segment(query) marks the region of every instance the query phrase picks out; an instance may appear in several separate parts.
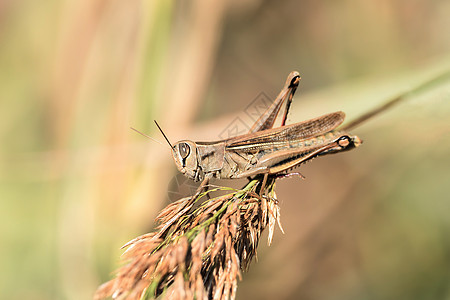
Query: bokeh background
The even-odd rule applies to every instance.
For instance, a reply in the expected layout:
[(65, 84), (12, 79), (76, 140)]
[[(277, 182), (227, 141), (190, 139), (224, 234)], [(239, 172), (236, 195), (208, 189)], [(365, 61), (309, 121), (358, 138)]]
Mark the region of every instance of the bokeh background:
[[(215, 140), (237, 117), (248, 123), (244, 109), (262, 94), (275, 98), (290, 71), (299, 70), (303, 78), (295, 99), (289, 121), (294, 122), (337, 110), (345, 110), (349, 121), (434, 77), (450, 70), (450, 2), (445, 0), (291, 1), (234, 0), (194, 1), (148, 0), (142, 1), (95, 0), (57, 1), (0, 0), (0, 299), (90, 299), (99, 284), (111, 278), (113, 270), (119, 266), (120, 246), (132, 238), (152, 230), (157, 212), (169, 202), (168, 189), (177, 173), (168, 149), (129, 130), (131, 126), (163, 141), (152, 122), (156, 118), (171, 139)], [(365, 141), (359, 149), (344, 154), (320, 158), (300, 168), (306, 180), (296, 178), (280, 180), (277, 187), (285, 234), (277, 231), (271, 247), (262, 240), (258, 258), (239, 285), (237, 299), (450, 299), (450, 81), (448, 76), (352, 131)]]

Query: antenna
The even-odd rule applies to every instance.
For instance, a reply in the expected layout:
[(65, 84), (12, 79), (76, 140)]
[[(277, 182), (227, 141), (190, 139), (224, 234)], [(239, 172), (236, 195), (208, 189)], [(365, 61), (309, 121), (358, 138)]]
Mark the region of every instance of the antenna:
[(136, 129), (132, 127), (130, 127), (131, 129), (144, 136), (162, 145), (163, 145), (163, 143), (147, 135)]
[(173, 148), (173, 147), (166, 135), (165, 135), (163, 131), (159, 125), (156, 121), (155, 119), (154, 121), (155, 123), (158, 128), (159, 129), (166, 140), (171, 148)]

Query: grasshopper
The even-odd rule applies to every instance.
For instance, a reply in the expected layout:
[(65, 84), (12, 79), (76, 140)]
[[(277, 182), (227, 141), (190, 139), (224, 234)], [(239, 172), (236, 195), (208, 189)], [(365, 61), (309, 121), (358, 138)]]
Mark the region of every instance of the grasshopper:
[[(223, 140), (208, 142), (195, 142), (188, 140), (179, 141), (172, 146), (167, 138), (163, 133), (172, 150), (172, 156), (179, 171), (194, 181), (204, 180), (205, 184), (212, 178), (225, 179), (243, 178), (263, 175), (265, 183), (268, 176), (281, 177), (289, 175), (290, 170), (316, 157), (328, 154), (346, 151), (359, 146), (363, 142), (356, 136), (352, 136), (346, 133), (335, 130), (344, 120), (345, 114), (340, 111), (328, 114), (309, 120), (289, 125), (285, 124), (292, 99), (301, 79), (298, 72), (294, 71), (289, 74), (283, 88), (272, 104), (260, 117), (252, 127), (249, 133)], [(274, 123), (284, 102), (286, 103), (284, 114), (280, 127), (273, 128)]]
[[(255, 123), (248, 134), (212, 142), (195, 142), (188, 140), (183, 140), (172, 145), (156, 121), (154, 121), (172, 150), (172, 156), (179, 171), (189, 178), (195, 181), (202, 181), (195, 194), (179, 209), (178, 213), (165, 223), (159, 232), (158, 237), (164, 235), (173, 223), (193, 206), (196, 197), (205, 189), (212, 178), (228, 179), (264, 176), (259, 189), (261, 197), (270, 175), (272, 182), (277, 178), (288, 176), (297, 173), (289, 173), (290, 170), (319, 156), (345, 151), (358, 147), (363, 142), (356, 136), (352, 136), (346, 133), (335, 130), (344, 120), (345, 114), (339, 111), (309, 120), (289, 125), (285, 125), (292, 99), (301, 79), (298, 72), (293, 71), (288, 76), (283, 88), (274, 101)], [(285, 108), (280, 128), (272, 128), (282, 106), (286, 101)]]

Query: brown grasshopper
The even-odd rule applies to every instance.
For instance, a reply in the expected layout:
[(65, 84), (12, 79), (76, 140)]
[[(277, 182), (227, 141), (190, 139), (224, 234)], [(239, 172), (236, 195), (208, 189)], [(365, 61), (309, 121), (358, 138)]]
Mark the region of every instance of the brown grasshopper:
[[(166, 137), (171, 148), (174, 161), (179, 171), (195, 181), (204, 180), (204, 186), (211, 178), (228, 179), (252, 177), (258, 175), (264, 175), (264, 184), (270, 174), (275, 177), (287, 176), (290, 170), (318, 156), (350, 150), (361, 145), (361, 140), (356, 136), (352, 136), (346, 133), (334, 130), (344, 121), (345, 113), (338, 111), (309, 120), (285, 126), (287, 116), (292, 99), (301, 79), (298, 72), (292, 71), (289, 75), (283, 88), (272, 104), (255, 123), (249, 133), (224, 140), (209, 142), (195, 142), (188, 140), (182, 140), (172, 146)], [(280, 128), (272, 128), (281, 107), (285, 101), (286, 106)]]
[[(205, 189), (212, 178), (229, 179), (250, 177), (262, 175), (263, 179), (259, 189), (262, 197), (269, 175), (274, 180), (279, 177), (290, 176), (290, 170), (318, 156), (350, 150), (361, 145), (361, 140), (356, 136), (351, 136), (344, 132), (334, 130), (344, 121), (345, 116), (344, 112), (336, 112), (313, 119), (289, 125), (285, 125), (292, 99), (301, 79), (298, 72), (292, 71), (289, 75), (283, 88), (272, 104), (255, 123), (248, 134), (213, 142), (195, 142), (188, 140), (183, 140), (172, 145), (156, 121), (155, 122), (171, 148), (174, 161), (179, 171), (188, 177), (196, 181), (203, 180), (196, 192), (160, 230), (158, 236), (164, 235), (173, 223), (193, 206), (196, 197)], [(280, 128), (273, 128), (274, 123), (284, 102), (287, 102)]]

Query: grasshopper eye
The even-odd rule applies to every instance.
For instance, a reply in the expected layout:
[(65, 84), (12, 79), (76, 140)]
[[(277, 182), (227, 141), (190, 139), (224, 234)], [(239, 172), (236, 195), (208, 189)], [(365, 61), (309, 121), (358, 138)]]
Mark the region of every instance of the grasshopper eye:
[(186, 158), (190, 153), (190, 146), (186, 143), (180, 143), (179, 146), (179, 152), (181, 156), (182, 159), (186, 159)]

